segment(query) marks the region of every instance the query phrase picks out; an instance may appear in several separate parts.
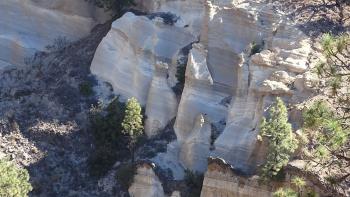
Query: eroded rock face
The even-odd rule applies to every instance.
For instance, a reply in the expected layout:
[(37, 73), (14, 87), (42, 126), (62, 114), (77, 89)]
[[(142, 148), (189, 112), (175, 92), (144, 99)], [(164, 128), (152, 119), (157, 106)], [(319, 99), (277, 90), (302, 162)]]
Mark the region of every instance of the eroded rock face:
[(180, 158), (184, 165), (185, 166), (193, 170), (201, 172), (205, 171), (207, 167), (207, 163), (206, 161), (209, 155), (210, 144), (211, 130), (211, 126), (209, 122), (205, 116), (199, 115), (196, 119), (195, 124), (190, 136), (186, 139), (181, 147)]
[(93, 27), (97, 24), (106, 20), (108, 16), (102, 9), (99, 9), (83, 0), (2, 0), (0, 3), (0, 46), (2, 50), (0, 52), (0, 68), (11, 65), (21, 65), (24, 63), (23, 59), (30, 56), (37, 50), (43, 51), (47, 45), (52, 43), (58, 37), (65, 37), (69, 40), (74, 41), (88, 35)]
[(196, 40), (195, 36), (184, 28), (171, 25), (165, 24), (162, 18), (157, 17), (152, 20), (145, 16), (137, 16), (131, 13), (126, 13), (124, 16), (113, 23), (112, 29), (102, 42), (96, 52), (91, 68), (92, 73), (104, 80), (110, 82), (113, 86), (115, 93), (119, 94), (125, 99), (131, 97), (136, 97), (140, 103), (146, 107), (146, 114), (148, 118), (146, 122), (146, 133), (151, 136), (161, 129), (165, 127), (170, 120), (176, 116), (177, 108), (177, 101), (174, 93), (168, 83), (169, 70), (176, 65), (177, 55), (184, 47)]
[[(276, 96), (281, 96), (286, 103), (299, 103), (309, 96), (316, 80), (313, 76), (304, 73), (308, 68), (308, 56), (311, 51), (308, 39), (273, 6), (262, 1), (221, 0), (217, 1), (171, 1), (161, 0), (157, 1), (139, 0), (139, 7), (156, 15), (167, 13), (176, 18), (171, 24), (167, 23), (168, 18), (137, 16), (129, 12), (113, 23), (113, 28), (100, 45), (96, 53), (90, 70), (100, 78), (111, 83), (115, 92), (125, 98), (135, 96), (146, 108), (146, 132), (149, 137), (162, 130), (170, 119), (176, 116), (174, 128), (177, 136), (176, 149), (172, 149), (172, 156), (174, 150), (179, 151), (178, 157), (183, 167), (204, 172), (207, 165), (201, 163), (209, 155), (222, 157), (236, 168), (247, 174), (254, 173), (256, 166), (262, 162), (261, 156), (255, 153), (258, 146), (257, 138), (261, 118)], [(178, 104), (171, 89), (174, 84), (177, 64), (182, 48), (192, 44), (192, 48), (189, 52), (185, 77), (185, 86)], [(201, 126), (198, 122), (201, 116), (207, 120)]]
[(237, 197), (251, 197), (255, 196), (264, 197), (268, 197), (272, 196), (272, 192), (270, 191), (268, 187), (259, 185), (257, 177), (255, 177), (250, 179), (246, 179), (237, 175), (234, 171), (233, 167), (228, 164), (223, 160), (217, 158), (213, 159), (209, 159), (208, 169), (205, 175), (202, 188), (201, 197), (214, 197), (218, 196)]
[(137, 173), (134, 177), (134, 181), (130, 188), (129, 187), (129, 192), (130, 196), (135, 197), (164, 197), (164, 193), (163, 188), (161, 183), (156, 175), (153, 170), (153, 166), (150, 164), (145, 163), (143, 164), (138, 165), (137, 169)]
[[(270, 181), (266, 183), (260, 181), (258, 176), (251, 176), (249, 177), (240, 175), (238, 171), (224, 160), (220, 158), (208, 158), (208, 169), (205, 174), (202, 188), (201, 197), (215, 197), (219, 196), (232, 197), (269, 197), (273, 196), (274, 191), (281, 187), (289, 187), (304, 194), (304, 195), (311, 191), (315, 191), (318, 196), (327, 196), (328, 194), (323, 191), (316, 185), (312, 182), (306, 181), (303, 189), (299, 190), (293, 185), (290, 184), (290, 179), (295, 176), (294, 172), (290, 170), (286, 171), (286, 179), (278, 182), (274, 181)], [(297, 176), (301, 176), (298, 173)]]

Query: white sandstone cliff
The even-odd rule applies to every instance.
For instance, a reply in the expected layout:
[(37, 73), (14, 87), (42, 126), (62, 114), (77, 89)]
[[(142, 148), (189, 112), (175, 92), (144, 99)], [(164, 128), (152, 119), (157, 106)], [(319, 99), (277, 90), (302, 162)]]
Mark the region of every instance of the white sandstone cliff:
[(0, 68), (11, 65), (22, 65), (24, 62), (23, 58), (30, 57), (36, 50), (44, 51), (46, 46), (53, 43), (53, 41), (59, 37), (65, 37), (69, 40), (74, 41), (88, 35), (93, 27), (97, 24), (105, 21), (109, 16), (101, 9), (97, 9), (94, 5), (90, 4), (83, 0), (2, 0), (0, 3), (0, 46), (2, 50), (0, 52)]
[[(114, 22), (111, 30), (97, 49), (91, 68), (92, 73), (101, 79), (111, 83), (116, 94), (120, 94), (124, 99), (134, 95), (146, 108), (146, 134), (151, 137), (161, 131), (172, 118), (176, 116), (174, 128), (177, 136), (177, 141), (172, 143), (169, 147), (169, 158), (178, 157), (171, 161), (164, 159), (169, 165), (177, 166), (176, 162), (189, 169), (204, 172), (207, 166), (205, 158), (211, 155), (221, 157), (244, 173), (250, 174), (254, 172), (257, 165), (263, 163), (263, 157), (256, 153), (259, 146), (257, 139), (261, 118), (276, 96), (280, 96), (288, 103), (299, 103), (312, 94), (312, 88), (317, 78), (307, 73), (309, 54), (311, 50), (308, 39), (272, 5), (260, 1), (240, 0), (227, 1), (223, 0), (215, 1), (182, 1), (178, 0), (172, 1), (161, 0), (157, 1), (138, 0), (140, 7), (148, 12), (173, 14), (177, 20), (172, 24), (166, 24), (161, 17), (137, 16), (129, 12)], [(174, 84), (174, 76), (181, 49), (192, 44), (192, 48), (188, 55), (185, 86), (179, 104), (171, 89)], [(291, 118), (292, 125), (298, 125), (296, 120)], [(206, 120), (202, 124), (201, 117)], [(253, 47), (253, 43), (259, 46)]]

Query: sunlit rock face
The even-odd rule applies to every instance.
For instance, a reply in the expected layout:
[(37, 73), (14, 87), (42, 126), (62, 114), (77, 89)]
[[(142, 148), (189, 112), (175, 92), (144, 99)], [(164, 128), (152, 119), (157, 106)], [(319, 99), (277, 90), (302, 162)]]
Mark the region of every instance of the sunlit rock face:
[(152, 136), (158, 131), (166, 126), (169, 121), (176, 116), (177, 108), (177, 101), (174, 93), (168, 80), (171, 68), (176, 68), (177, 56), (183, 48), (197, 39), (195, 35), (188, 31), (183, 27), (166, 24), (162, 18), (156, 17), (151, 20), (148, 16), (137, 16), (131, 13), (127, 13), (122, 17), (114, 22), (110, 31), (99, 46), (94, 57), (91, 68), (92, 73), (96, 75), (100, 78), (111, 83), (114, 89), (115, 93), (120, 94), (124, 99), (132, 97), (136, 97), (140, 103), (146, 107), (146, 113), (147, 117), (145, 129), (148, 136)]
[(28, 57), (38, 50), (45, 50), (45, 46), (52, 44), (55, 39), (59, 37), (65, 37), (69, 40), (74, 41), (83, 37), (89, 34), (91, 29), (97, 24), (105, 21), (110, 16), (101, 9), (99, 9), (83, 0), (2, 0), (0, 3), (0, 46), (2, 50), (0, 52), (0, 68), (10, 65), (22, 65), (24, 57)]
[[(276, 96), (280, 96), (287, 103), (299, 103), (309, 96), (317, 78), (304, 72), (308, 69), (308, 57), (311, 50), (308, 39), (273, 6), (261, 1), (220, 0), (216, 1), (171, 1), (161, 0), (157, 1), (139, 0), (139, 7), (150, 14), (146, 16), (137, 16), (129, 12), (114, 22), (111, 30), (97, 49), (91, 68), (92, 72), (101, 79), (111, 83), (115, 92), (124, 98), (135, 97), (146, 107), (147, 118), (145, 128), (148, 136), (152, 136), (161, 131), (170, 119), (176, 116), (174, 128), (177, 136), (176, 147), (179, 154), (172, 154), (175, 149), (171, 149), (172, 155), (178, 155), (179, 161), (184, 168), (204, 172), (207, 166), (205, 158), (211, 155), (223, 158), (237, 169), (246, 174), (254, 173), (257, 165), (263, 162), (263, 151), (258, 150), (260, 145), (257, 141), (260, 121), (267, 109), (274, 101)], [(188, 55), (184, 89), (178, 103), (171, 88), (176, 82), (175, 74), (180, 52), (186, 46), (191, 46)], [(148, 17), (160, 13), (172, 14), (177, 19), (171, 24), (166, 24), (167, 18)], [(295, 119), (290, 120), (295, 125)], [(205, 121), (201, 123), (201, 116)]]
[(290, 183), (292, 178), (296, 176), (305, 176), (300, 174), (293, 170), (293, 168), (290, 163), (285, 170), (285, 178), (278, 181), (270, 180), (269, 182), (265, 182), (261, 181), (261, 177), (257, 176), (243, 176), (233, 166), (229, 164), (224, 160), (220, 158), (214, 158), (210, 157), (208, 160), (208, 168), (204, 175), (204, 179), (201, 193), (200, 197), (215, 197), (219, 196), (232, 197), (271, 197), (276, 190), (282, 187), (287, 188), (291, 188), (294, 190), (304, 194), (310, 194), (309, 191), (314, 191), (317, 196), (327, 196), (329, 195), (324, 188), (320, 184), (310, 181), (306, 180), (303, 188), (299, 189), (294, 185)]
[(129, 192), (130, 196), (135, 197), (165, 197), (162, 185), (159, 179), (153, 170), (153, 166), (150, 164), (144, 163), (146, 164), (141, 164), (137, 166), (137, 171), (134, 177), (133, 182), (130, 188), (129, 187)]
[[(179, 141), (185, 143), (193, 131), (196, 115), (205, 114), (211, 124), (219, 128), (220, 135), (216, 138), (212, 149), (209, 154), (215, 156), (219, 156), (245, 173), (249, 174), (254, 172), (256, 165), (263, 162), (255, 152), (257, 144), (256, 138), (258, 134), (260, 121), (267, 108), (274, 100), (274, 96), (281, 96), (287, 102), (298, 102), (304, 100), (309, 93), (302, 88), (295, 88), (293, 80), (307, 69), (307, 60), (310, 49), (308, 39), (291, 24), (271, 5), (254, 1), (246, 1), (242, 4), (238, 1), (219, 1), (211, 2), (207, 1), (205, 18), (202, 27), (200, 43), (201, 47), (193, 47), (190, 53), (186, 74), (186, 85), (179, 105), (175, 128)], [(191, 159), (195, 161), (201, 155), (196, 155)], [(206, 155), (208, 151), (203, 149), (200, 153)], [(257, 47), (251, 47), (252, 43), (256, 43)], [(302, 83), (300, 79), (296, 86)]]
[(248, 178), (240, 177), (234, 170), (231, 165), (227, 164), (223, 159), (209, 159), (208, 169), (205, 174), (203, 185), (200, 197), (214, 197), (218, 196), (237, 197), (252, 197), (256, 196), (263, 197), (268, 197), (272, 196), (272, 188), (265, 185), (259, 183), (258, 177), (252, 177)]

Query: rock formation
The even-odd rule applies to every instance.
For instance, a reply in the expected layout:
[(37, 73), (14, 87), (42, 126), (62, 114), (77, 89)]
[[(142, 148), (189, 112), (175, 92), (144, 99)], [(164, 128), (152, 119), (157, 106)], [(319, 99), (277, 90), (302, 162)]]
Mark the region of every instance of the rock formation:
[[(308, 39), (272, 5), (257, 1), (146, 1), (139, 1), (140, 8), (152, 13), (145, 16), (137, 16), (128, 12), (121, 18), (115, 21), (111, 30), (97, 49), (91, 68), (92, 73), (101, 79), (111, 83), (115, 92), (125, 98), (135, 96), (146, 108), (146, 132), (148, 136), (153, 136), (166, 126), (168, 121), (177, 116), (174, 128), (176, 133), (179, 155), (183, 167), (204, 172), (206, 164), (201, 163), (208, 155), (219, 156), (247, 174), (253, 173), (259, 163), (263, 162), (254, 152), (257, 146), (258, 127), (265, 110), (273, 101), (273, 97), (280, 96), (288, 103), (300, 102), (310, 94), (314, 78), (304, 73), (308, 67), (308, 56), (311, 50)], [(185, 77), (185, 85), (179, 103), (171, 89), (176, 83), (175, 74), (181, 50), (192, 43), (192, 48), (189, 52)], [(197, 122), (200, 115), (206, 118), (205, 124)], [(217, 135), (214, 140), (211, 127), (216, 128)]]
[[(274, 191), (275, 191), (280, 187), (296, 187), (291, 185), (289, 181), (278, 181), (280, 182), (272, 181), (265, 183), (259, 181), (259, 177), (257, 176), (248, 177), (240, 176), (238, 172), (232, 166), (228, 164), (223, 160), (219, 158), (208, 158), (208, 169), (205, 175), (202, 188), (201, 197), (215, 197), (219, 196), (232, 197), (251, 197), (255, 196), (264, 197), (271, 197)], [(327, 196), (327, 194), (321, 192), (319, 188), (311, 182), (306, 182), (306, 184), (301, 192), (305, 194), (311, 191), (316, 191), (322, 196)], [(291, 178), (291, 174), (287, 173), (286, 178), (287, 180)]]
[(36, 50), (44, 51), (46, 46), (53, 43), (56, 38), (67, 38), (67, 40), (74, 41), (88, 35), (93, 27), (97, 24), (106, 20), (108, 15), (101, 10), (83, 0), (76, 0), (72, 1), (68, 0), (2, 0), (0, 3), (0, 46), (2, 49), (0, 53), (0, 68), (11, 65), (23, 65), (23, 58), (30, 57)]
[[(266, 157), (267, 145), (259, 135), (259, 124), (276, 97), (281, 97), (287, 105), (293, 129), (301, 138), (301, 107), (297, 105), (315, 95), (315, 88), (320, 80), (309, 69), (314, 67), (315, 53), (311, 47), (309, 38), (279, 10), (276, 1), (252, 0), (135, 0), (137, 6), (125, 13), (112, 24), (96, 25), (108, 20), (112, 15), (84, 0), (0, 0), (0, 123), (0, 158), (6, 153), (17, 164), (29, 167), (31, 178), (37, 185), (33, 195), (68, 196), (79, 195), (88, 196), (109, 195), (115, 189), (119, 189), (113, 174), (120, 163), (111, 167), (108, 176), (100, 179), (97, 184), (88, 175), (90, 161), (86, 156), (94, 150), (100, 150), (92, 146), (94, 136), (86, 133), (90, 105), (95, 105), (98, 99), (105, 101), (118, 94), (123, 101), (135, 96), (145, 109), (145, 133), (149, 139), (134, 152), (137, 159), (149, 159), (159, 167), (156, 175), (153, 164), (145, 163), (138, 165), (134, 181), (128, 192), (135, 197), (161, 197), (166, 196), (179, 197), (189, 190), (184, 179), (187, 169), (205, 174), (201, 197), (228, 196), (269, 196), (280, 186), (291, 186), (286, 182), (261, 184), (257, 176), (253, 176)], [(290, 181), (292, 174), (305, 175), (303, 171), (306, 164), (295, 160), (288, 165), (286, 181)], [(308, 181), (308, 187), (320, 191), (319, 187), (326, 187), (325, 181), (313, 176), (320, 182), (314, 185)], [(68, 46), (60, 50), (49, 50), (51, 44)], [(87, 87), (95, 95), (84, 95), (81, 87)], [(101, 83), (97, 86), (91, 72)], [(69, 45), (63, 42), (78, 41)]]
[(164, 193), (162, 185), (155, 173), (154, 174), (153, 168), (155, 167), (154, 164), (142, 163), (144, 164), (139, 164), (137, 167), (137, 172), (135, 176), (134, 177), (134, 181), (130, 188), (129, 189), (129, 193), (131, 197), (164, 197)]
[(125, 98), (135, 96), (142, 105), (146, 105), (146, 114), (148, 118), (146, 122), (146, 133), (150, 136), (154, 135), (157, 131), (165, 127), (170, 120), (176, 116), (177, 108), (177, 101), (174, 93), (168, 83), (167, 77), (172, 74), (170, 72), (171, 68), (176, 66), (177, 54), (186, 46), (196, 40), (195, 36), (181, 27), (165, 24), (162, 18), (157, 17), (152, 20), (145, 16), (137, 16), (131, 13), (127, 13), (122, 17), (114, 22), (111, 30), (99, 46), (91, 67), (91, 71), (100, 78), (112, 84), (115, 92)]

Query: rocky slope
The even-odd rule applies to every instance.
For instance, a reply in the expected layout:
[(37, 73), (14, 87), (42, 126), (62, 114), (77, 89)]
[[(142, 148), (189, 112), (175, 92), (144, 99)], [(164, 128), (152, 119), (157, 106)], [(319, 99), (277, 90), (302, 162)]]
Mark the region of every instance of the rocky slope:
[(71, 44), (60, 50), (52, 53), (40, 52), (24, 67), (19, 66), (4, 68), (0, 72), (0, 158), (7, 156), (15, 163), (28, 169), (34, 189), (29, 196), (104, 196), (111, 195), (102, 191), (96, 180), (89, 175), (87, 164), (87, 159), (93, 150), (91, 134), (86, 130), (87, 114), (91, 104), (96, 102), (94, 98), (84, 96), (79, 90), (79, 84), (91, 80), (89, 67), (97, 45), (109, 30), (110, 24), (96, 26), (88, 37)]

